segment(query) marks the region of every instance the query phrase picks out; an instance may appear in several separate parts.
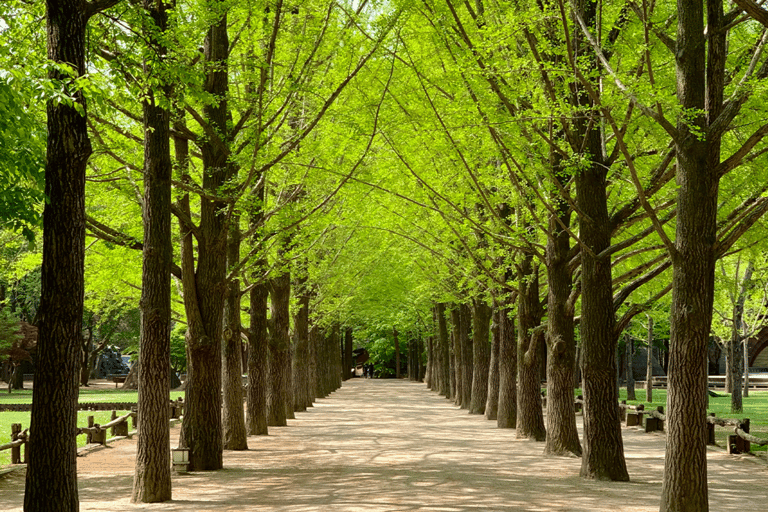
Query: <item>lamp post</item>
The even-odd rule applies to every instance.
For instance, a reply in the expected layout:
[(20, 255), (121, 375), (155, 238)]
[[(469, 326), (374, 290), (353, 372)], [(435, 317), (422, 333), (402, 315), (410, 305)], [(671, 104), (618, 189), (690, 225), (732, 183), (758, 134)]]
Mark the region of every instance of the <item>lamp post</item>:
[(178, 448), (172, 449), (172, 461), (173, 469), (175, 473), (180, 474), (187, 473), (189, 468), (189, 448)]

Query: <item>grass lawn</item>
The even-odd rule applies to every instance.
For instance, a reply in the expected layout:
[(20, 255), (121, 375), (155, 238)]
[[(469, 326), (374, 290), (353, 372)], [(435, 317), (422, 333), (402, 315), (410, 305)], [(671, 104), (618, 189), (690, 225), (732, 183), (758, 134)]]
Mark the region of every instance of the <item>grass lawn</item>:
[[(30, 412), (0, 412), (0, 444), (4, 444), (10, 442), (10, 438), (11, 424), (19, 422), (22, 426), (22, 430), (29, 427), (30, 417)], [(94, 422), (100, 424), (105, 424), (109, 422), (111, 417), (111, 411), (78, 411), (78, 419), (77, 423), (78, 427), (85, 427), (89, 424), (87, 420), (88, 416), (94, 416)], [(10, 450), (0, 451), (0, 467), (10, 464)], [(86, 438), (85, 434), (77, 436), (78, 447), (85, 447)], [(118, 417), (125, 414), (129, 411), (117, 411)]]
[[(137, 390), (109, 389), (90, 389), (81, 387), (79, 391), (79, 403), (125, 402), (134, 403), (137, 401)], [(6, 392), (0, 392), (0, 403), (27, 404), (32, 404), (32, 389), (25, 389), (23, 390), (14, 390), (10, 395)], [(171, 391), (170, 396), (172, 400), (184, 396), (184, 391)]]
[[(112, 390), (80, 388), (79, 397), (79, 403), (128, 402), (136, 403), (137, 399), (137, 391), (117, 389)], [(29, 427), (30, 419), (30, 412), (0, 412), (0, 445), (10, 442), (11, 424), (19, 422), (22, 426), (22, 430)], [(28, 404), (32, 402), (32, 389), (16, 390), (11, 394), (0, 392), (0, 403)], [(96, 423), (105, 424), (110, 421), (111, 411), (78, 411), (78, 427), (87, 427), (87, 417), (93, 415)], [(0, 451), (0, 467), (10, 464), (10, 450)], [(171, 401), (184, 396), (184, 391), (173, 391), (169, 394)], [(78, 448), (85, 445), (86, 435), (77, 436)], [(118, 416), (125, 415), (128, 411), (118, 411)]]

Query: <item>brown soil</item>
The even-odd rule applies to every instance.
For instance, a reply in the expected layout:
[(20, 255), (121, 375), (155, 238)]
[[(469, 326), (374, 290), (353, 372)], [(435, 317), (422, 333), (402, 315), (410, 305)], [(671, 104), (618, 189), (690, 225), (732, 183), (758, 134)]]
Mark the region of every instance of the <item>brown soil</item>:
[[(353, 379), (307, 412), (297, 414), (287, 427), (270, 429), (270, 436), (249, 438), (249, 451), (224, 453), (225, 470), (174, 476), (172, 502), (148, 505), (130, 503), (136, 440), (122, 440), (79, 458), (80, 511), (150, 510), (167, 511), (281, 511), (285, 512), (350, 511), (616, 511), (649, 512), (658, 510), (664, 451), (664, 433), (646, 434), (635, 428), (624, 428), (624, 445), (631, 481), (626, 483), (586, 481), (579, 477), (579, 458), (544, 458), (541, 443), (515, 439), (515, 431), (497, 429), (495, 423), (467, 413), (418, 384), (405, 381)], [(767, 470), (763, 458), (728, 456), (721, 448), (709, 448), (710, 511), (753, 510), (768, 501)], [(24, 471), (0, 477), (0, 510), (20, 511), (23, 503)], [(175, 447), (179, 426), (171, 428)]]

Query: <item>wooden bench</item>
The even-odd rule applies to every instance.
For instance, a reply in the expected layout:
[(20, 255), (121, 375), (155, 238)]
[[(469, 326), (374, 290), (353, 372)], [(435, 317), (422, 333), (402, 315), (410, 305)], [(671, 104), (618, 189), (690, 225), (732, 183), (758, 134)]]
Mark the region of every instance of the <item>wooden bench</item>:
[(117, 388), (119, 383), (123, 383), (125, 382), (127, 378), (127, 374), (111, 374), (113, 375), (108, 375), (107, 380), (109, 380), (115, 382), (115, 387)]

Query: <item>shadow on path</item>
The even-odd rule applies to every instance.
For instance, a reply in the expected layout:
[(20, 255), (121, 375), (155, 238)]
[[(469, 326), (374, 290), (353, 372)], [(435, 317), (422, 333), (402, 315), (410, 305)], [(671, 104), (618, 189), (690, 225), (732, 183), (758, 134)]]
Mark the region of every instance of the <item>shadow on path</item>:
[[(279, 511), (283, 512), (420, 511), (468, 512), (485, 511), (658, 511), (662, 475), (664, 434), (646, 434), (634, 429), (624, 429), (624, 443), (631, 483), (586, 481), (579, 478), (580, 459), (542, 457), (543, 444), (515, 439), (515, 431), (496, 428), (496, 423), (468, 414), (419, 384), (403, 381), (353, 379), (328, 398), (319, 400), (307, 413), (297, 413), (287, 428), (270, 428), (270, 436), (249, 438), (250, 451), (224, 453), (225, 471), (174, 476), (173, 502), (140, 506), (130, 503), (136, 441), (126, 440), (78, 459), (81, 511), (144, 510), (173, 511)], [(710, 511), (755, 510), (755, 504), (768, 502), (766, 466), (727, 456), (721, 449), (709, 450)], [(21, 510), (23, 499), (23, 472), (0, 480), (0, 510)], [(179, 435), (175, 426), (171, 436)]]

